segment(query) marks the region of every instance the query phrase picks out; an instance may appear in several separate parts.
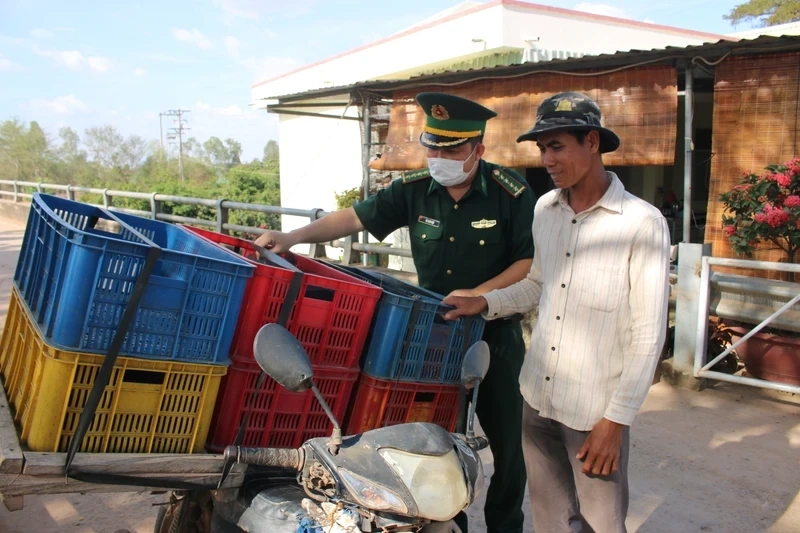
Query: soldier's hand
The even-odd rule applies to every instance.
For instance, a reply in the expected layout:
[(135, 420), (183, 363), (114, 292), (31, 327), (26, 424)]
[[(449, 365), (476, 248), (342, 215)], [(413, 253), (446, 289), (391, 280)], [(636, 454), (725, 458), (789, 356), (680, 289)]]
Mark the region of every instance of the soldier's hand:
[(443, 300), (443, 304), (451, 306), (456, 308), (445, 313), (443, 316), (445, 320), (454, 320), (462, 316), (466, 316), (477, 315), (488, 309), (488, 303), (486, 299), (481, 296), (474, 297), (458, 296), (454, 296), (450, 295)]
[(254, 243), (275, 253), (281, 253), (289, 251), (290, 248), (296, 244), (290, 234), (276, 231), (267, 231), (256, 239)]
[(474, 297), (480, 295), (473, 289), (459, 289), (451, 292), (447, 297), (455, 296), (464, 297)]

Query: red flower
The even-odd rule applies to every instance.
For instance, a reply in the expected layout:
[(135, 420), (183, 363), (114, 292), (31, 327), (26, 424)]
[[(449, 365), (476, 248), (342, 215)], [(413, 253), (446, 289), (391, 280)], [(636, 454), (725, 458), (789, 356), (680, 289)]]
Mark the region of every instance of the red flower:
[(746, 191), (750, 189), (752, 185), (748, 184), (738, 184), (740, 185), (736, 185), (733, 189), (737, 191)]
[(730, 237), (731, 236), (735, 233), (735, 227), (731, 225), (724, 227), (724, 231), (726, 234), (726, 235)]
[(768, 218), (766, 213), (761, 212), (755, 214), (754, 217), (755, 222), (759, 223), (763, 223), (767, 222), (767, 218)]
[(800, 196), (796, 195), (792, 195), (790, 196), (789, 196), (785, 199), (784, 204), (787, 207), (795, 207), (800, 206)]
[(775, 181), (782, 187), (788, 188), (791, 184), (791, 178), (788, 174), (780, 173), (775, 175)]
[(780, 209), (773, 209), (767, 216), (767, 222), (771, 227), (776, 228), (788, 222), (790, 217), (788, 213)]

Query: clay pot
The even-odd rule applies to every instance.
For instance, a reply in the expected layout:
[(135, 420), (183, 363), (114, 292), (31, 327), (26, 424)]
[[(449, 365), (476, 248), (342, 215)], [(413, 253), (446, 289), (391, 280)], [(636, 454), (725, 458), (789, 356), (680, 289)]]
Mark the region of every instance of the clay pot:
[[(757, 378), (794, 385), (800, 385), (800, 339), (769, 334), (759, 332), (751, 337), (736, 349), (736, 353), (743, 362), (748, 373)], [(736, 326), (730, 328), (732, 332), (732, 342), (737, 342), (750, 330)]]

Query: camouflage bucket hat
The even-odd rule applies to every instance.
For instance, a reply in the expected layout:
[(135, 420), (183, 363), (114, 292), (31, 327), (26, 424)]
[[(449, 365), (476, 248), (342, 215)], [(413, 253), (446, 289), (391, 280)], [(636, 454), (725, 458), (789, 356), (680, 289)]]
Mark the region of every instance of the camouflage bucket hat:
[(614, 152), (619, 146), (620, 142), (617, 134), (601, 125), (601, 112), (598, 105), (588, 96), (575, 92), (562, 92), (548, 98), (541, 103), (537, 111), (537, 117), (535, 125), (528, 131), (518, 137), (516, 142), (529, 141), (536, 141), (540, 134), (561, 131), (584, 131), (595, 130), (599, 132), (600, 138), (600, 153)]

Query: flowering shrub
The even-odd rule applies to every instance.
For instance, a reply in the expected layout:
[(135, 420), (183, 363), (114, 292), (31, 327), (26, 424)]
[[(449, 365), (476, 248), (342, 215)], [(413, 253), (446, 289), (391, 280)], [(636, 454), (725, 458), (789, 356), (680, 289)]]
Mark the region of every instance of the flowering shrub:
[(787, 261), (794, 264), (796, 254), (800, 245), (800, 158), (796, 158), (791, 161), (778, 165), (769, 165), (761, 174), (745, 173), (739, 184), (720, 196), (720, 201), (724, 203), (723, 229), (736, 253), (751, 258), (755, 244), (766, 241), (773, 243), (785, 252)]

